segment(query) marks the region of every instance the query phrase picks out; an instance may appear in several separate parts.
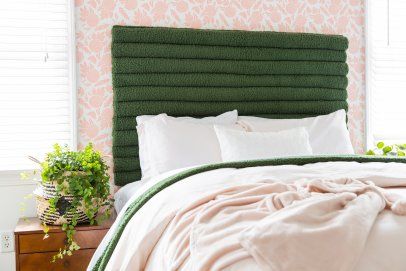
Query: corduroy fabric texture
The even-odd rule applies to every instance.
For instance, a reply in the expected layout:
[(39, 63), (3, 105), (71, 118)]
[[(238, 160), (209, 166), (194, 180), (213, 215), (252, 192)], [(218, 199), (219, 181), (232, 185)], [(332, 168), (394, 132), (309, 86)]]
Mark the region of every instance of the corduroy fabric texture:
[(203, 166), (188, 170), (167, 178), (158, 183), (152, 187), (146, 192), (134, 201), (128, 208), (119, 223), (117, 230), (108, 244), (102, 255), (98, 260), (92, 271), (99, 271), (104, 270), (127, 224), (138, 210), (155, 195), (160, 191), (173, 184), (186, 178), (203, 172), (223, 168), (240, 168), (266, 166), (288, 165), (303, 165), (312, 163), (323, 162), (346, 161), (353, 161), (362, 163), (369, 162), (391, 162), (406, 163), (406, 158), (396, 157), (359, 156), (310, 156), (306, 157), (294, 157), (278, 158), (263, 160), (256, 160), (224, 163), (208, 165)]
[(301, 33), (262, 32), (229, 30), (206, 30), (152, 27), (114, 26), (112, 30), (112, 63), (114, 99), (113, 140), (114, 173), (116, 185), (123, 185), (140, 179), (141, 175), (138, 154), (138, 144), (135, 119), (138, 115), (166, 113), (173, 116), (183, 116), (202, 117), (220, 114), (226, 111), (237, 109), (240, 115), (249, 115), (273, 118), (300, 118), (330, 113), (339, 109), (347, 109), (347, 76), (346, 51), (349, 42), (344, 36)]

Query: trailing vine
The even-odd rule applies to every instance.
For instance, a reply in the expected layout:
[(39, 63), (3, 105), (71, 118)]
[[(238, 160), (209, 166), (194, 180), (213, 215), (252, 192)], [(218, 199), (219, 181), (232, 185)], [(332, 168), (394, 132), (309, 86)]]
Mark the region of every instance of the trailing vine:
[[(60, 248), (59, 253), (53, 256), (53, 261), (61, 259), (66, 255), (70, 256), (72, 253), (80, 248), (74, 239), (75, 229), (78, 223), (79, 216), (77, 211), (81, 207), (89, 220), (91, 225), (98, 223), (106, 219), (110, 216), (113, 199), (110, 198), (110, 185), (108, 171), (108, 167), (99, 152), (94, 150), (91, 142), (83, 150), (77, 151), (72, 151), (66, 146), (61, 146), (56, 143), (53, 147), (53, 151), (47, 154), (44, 161), (40, 162), (41, 170), (42, 184), (51, 183), (55, 185), (56, 191), (56, 196), (52, 198), (48, 199), (50, 213), (54, 213), (58, 211), (64, 220), (61, 226), (67, 237), (67, 241), (64, 247)], [(68, 195), (72, 197), (71, 203), (64, 201), (63, 195)], [(44, 225), (45, 239), (48, 235), (48, 227)], [(60, 212), (61, 204), (65, 209), (62, 215)], [(98, 216), (98, 211), (104, 208), (103, 212)], [(71, 218), (67, 220), (67, 214), (71, 214)]]

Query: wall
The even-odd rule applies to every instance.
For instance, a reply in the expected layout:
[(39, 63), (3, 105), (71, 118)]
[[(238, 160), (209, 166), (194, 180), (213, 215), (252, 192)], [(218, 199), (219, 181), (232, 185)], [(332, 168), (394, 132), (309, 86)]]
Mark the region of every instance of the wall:
[[(35, 182), (19, 180), (18, 174), (11, 174), (6, 176), (4, 174), (0, 179), (0, 231), (13, 231), (18, 219), (22, 214), (28, 217), (31, 217), (35, 215), (35, 205), (33, 199), (24, 200), (24, 197), (31, 193), (36, 188)], [(0, 271), (11, 271), (15, 270), (15, 252), (9, 252), (7, 253), (0, 253)], [(21, 213), (20, 209), (21, 203), (25, 203), (26, 207), (25, 211)]]
[(89, 141), (95, 142), (96, 147), (107, 154), (111, 154), (112, 104), (111, 65), (110, 47), (111, 39), (111, 27), (116, 24), (127, 25), (160, 26), (201, 28), (222, 29), (269, 30), (295, 32), (310, 32), (334, 34), (343, 34), (349, 38), (348, 63), (350, 68), (348, 92), (349, 96), (349, 127), (353, 144), (357, 152), (362, 152), (364, 147), (365, 104), (364, 43), (364, 11), (363, 0), (329, 0), (325, 1), (309, 0), (304, 1), (258, 0), (200, 0), (146, 1), (124, 0), (120, 1), (108, 0), (103, 1), (97, 0), (76, 0), (77, 34), (77, 57), (79, 73), (78, 91), (79, 105), (79, 145), (83, 146)]
[[(176, 1), (93, 0), (76, 0), (76, 11), (78, 78), (79, 145), (83, 146), (90, 141), (94, 142), (97, 148), (107, 154), (111, 154), (112, 100), (110, 45), (111, 39), (111, 26), (115, 24), (130, 25), (161, 26), (225, 29), (265, 30), (343, 34), (349, 38), (348, 62), (350, 67), (349, 78), (349, 126), (352, 141), (358, 152), (363, 151), (364, 139), (365, 99), (364, 81), (364, 9), (362, 0), (328, 0), (324, 1), (310, 0), (303, 1), (269, 0), (183, 0)], [(19, 204), (24, 196), (33, 190), (33, 185), (10, 184), (7, 180), (0, 180), (0, 205), (3, 209), (1, 213), (0, 230), (13, 230), (19, 214)], [(14, 253), (0, 254), (0, 271), (14, 271)], [(30, 203), (26, 215), (34, 215), (34, 204)]]

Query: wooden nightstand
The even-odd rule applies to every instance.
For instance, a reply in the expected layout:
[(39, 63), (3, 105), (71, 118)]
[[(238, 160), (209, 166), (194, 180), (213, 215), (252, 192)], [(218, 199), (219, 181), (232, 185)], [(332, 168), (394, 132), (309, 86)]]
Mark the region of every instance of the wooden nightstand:
[(110, 220), (105, 222), (101, 225), (95, 226), (85, 225), (77, 227), (74, 238), (80, 247), (80, 250), (74, 252), (72, 256), (65, 256), (62, 260), (58, 260), (54, 263), (51, 263), (52, 256), (56, 254), (63, 245), (66, 240), (66, 236), (59, 226), (50, 226), (49, 235), (48, 239), (43, 239), (44, 235), (42, 226), (38, 218), (28, 218), (28, 221), (20, 218), (15, 230), (15, 240), (16, 262), (17, 271), (45, 270), (50, 271), (75, 271), (86, 270), (92, 256), (103, 238), (114, 221), (115, 215), (113, 214)]

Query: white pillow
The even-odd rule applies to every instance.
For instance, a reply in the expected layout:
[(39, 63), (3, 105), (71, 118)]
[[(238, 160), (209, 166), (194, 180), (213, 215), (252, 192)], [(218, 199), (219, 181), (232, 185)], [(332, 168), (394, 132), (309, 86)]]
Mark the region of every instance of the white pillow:
[(346, 124), (346, 114), (345, 110), (339, 110), (330, 114), (301, 119), (270, 119), (255, 117), (239, 117), (238, 123), (244, 127), (249, 131), (262, 132), (272, 132), (299, 127), (304, 127), (308, 130), (310, 144), (312, 148), (313, 154), (318, 155), (328, 154), (332, 155), (337, 154), (354, 154), (354, 150), (350, 140), (350, 136)]
[(167, 171), (189, 166), (199, 165), (200, 164), (221, 162), (221, 157), (218, 142), (214, 131), (213, 124), (221, 124), (234, 125), (237, 130), (239, 126), (235, 124), (237, 122), (238, 114), (237, 109), (220, 115), (216, 117), (210, 117), (199, 119), (188, 117), (173, 118), (164, 114), (156, 116), (141, 116), (137, 117), (137, 124), (139, 152), (139, 156), (142, 174), (143, 179), (152, 177)]
[(222, 159), (224, 162), (257, 159), (263, 159), (275, 157), (310, 155), (313, 153), (309, 142), (309, 137), (306, 129), (302, 127), (276, 132), (248, 132), (228, 129), (228, 128), (215, 125), (215, 130), (220, 146)]
[[(196, 123), (220, 124), (234, 124), (237, 122), (238, 118), (238, 111), (236, 110), (232, 110), (234, 111), (229, 111), (221, 114), (217, 116), (206, 117), (202, 118), (195, 118), (186, 116), (182, 117), (172, 117), (170, 118), (175, 118), (178, 120), (183, 120)], [(142, 125), (145, 122), (159, 115), (146, 115), (136, 116), (137, 126), (137, 127)], [(160, 114), (160, 115), (164, 115), (169, 117), (171, 117), (166, 114), (162, 113), (164, 114)]]

